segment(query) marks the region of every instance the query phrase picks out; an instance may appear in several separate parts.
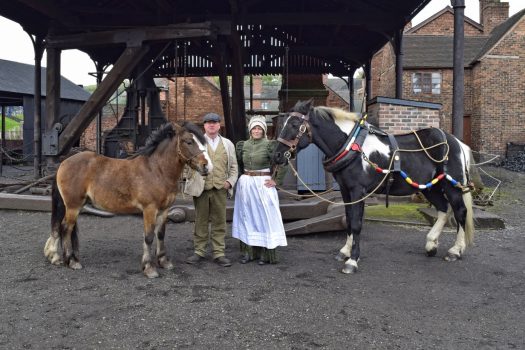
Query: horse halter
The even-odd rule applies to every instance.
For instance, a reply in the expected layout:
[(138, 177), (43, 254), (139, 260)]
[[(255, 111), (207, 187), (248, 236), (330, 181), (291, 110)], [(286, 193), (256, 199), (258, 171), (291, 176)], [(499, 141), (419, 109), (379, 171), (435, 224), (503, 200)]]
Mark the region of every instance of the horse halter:
[(304, 115), (298, 112), (290, 112), (289, 115), (291, 117), (297, 117), (301, 119), (303, 123), (299, 127), (299, 131), (293, 140), (286, 140), (279, 136), (276, 140), (290, 148), (284, 153), (284, 157), (289, 160), (292, 156), (292, 154), (296, 151), (300, 138), (306, 133), (311, 141), (312, 138), (311, 133), (311, 128), (309, 122), (309, 118), (308, 114)]
[(181, 149), (181, 138), (182, 137), (178, 136), (177, 141), (177, 150), (178, 156), (182, 159), (185, 164), (190, 165), (191, 161), (198, 156), (203, 153), (204, 153), (202, 150), (194, 155), (190, 157), (186, 157), (183, 153)]

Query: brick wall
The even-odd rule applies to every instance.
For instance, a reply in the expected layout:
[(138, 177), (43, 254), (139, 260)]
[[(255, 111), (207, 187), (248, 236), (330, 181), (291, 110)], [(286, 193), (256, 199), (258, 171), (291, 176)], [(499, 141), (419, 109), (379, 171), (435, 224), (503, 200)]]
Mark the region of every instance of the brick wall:
[[(80, 147), (87, 150), (96, 151), (96, 118), (89, 125), (81, 136), (80, 141)], [(110, 131), (116, 126), (117, 122), (117, 118), (120, 118), (124, 112), (125, 106), (119, 106), (119, 113), (118, 117), (115, 109), (115, 113), (109, 113), (105, 114), (102, 118), (102, 123), (101, 128), (103, 134)], [(101, 143), (103, 146), (103, 139)]]
[[(453, 81), (453, 73), (452, 69), (426, 69), (408, 70), (409, 69), (403, 71), (403, 98), (409, 100), (436, 103), (443, 105), (440, 114), (440, 127), (451, 133), (452, 123), (451, 119), (452, 117)], [(442, 81), (440, 94), (422, 93), (414, 93), (412, 83), (412, 74), (416, 72), (439, 72), (441, 75)], [(467, 95), (471, 96), (468, 86), (468, 80), (467, 75), (470, 76), (469, 74), (465, 74), (465, 102), (467, 99)], [(466, 108), (464, 114), (468, 114)]]
[(369, 121), (378, 126), (385, 131), (394, 134), (401, 134), (420, 129), (430, 127), (440, 127), (440, 111), (438, 105), (426, 107), (414, 105), (412, 101), (392, 99), (387, 100), (396, 100), (391, 103), (387, 101), (382, 101), (382, 98), (375, 98), (368, 107)]
[[(470, 144), (473, 149), (485, 153), (505, 155), (507, 143), (525, 144), (525, 74), (525, 21), (523, 17), (500, 41), (495, 44), (480, 61), (465, 69), (464, 102), (465, 121), (470, 119), (471, 135), (465, 135), (465, 140), (470, 140)], [(448, 132), (452, 132), (453, 73), (452, 68), (403, 70), (403, 99), (438, 103), (442, 104), (439, 125)], [(372, 71), (372, 96), (395, 96), (395, 77), (390, 75), (395, 61), (391, 46), (387, 45), (374, 56)], [(440, 72), (442, 77), (441, 93), (436, 95), (428, 94), (413, 94), (412, 89), (412, 72)], [(453, 14), (448, 12), (444, 13), (409, 35), (453, 35)], [(508, 3), (502, 3), (498, 0), (482, 0), (480, 6), (485, 8), (485, 17), (489, 16), (494, 23), (504, 21), (508, 12)], [(465, 35), (480, 35), (479, 29), (465, 21)], [(492, 24), (487, 24), (489, 20), (485, 18), (485, 29), (489, 29)]]
[(372, 57), (371, 80), (371, 96), (376, 96), (395, 97), (395, 56), (394, 51), (391, 45), (387, 44)]
[(525, 20), (523, 17), (508, 35), (507, 35), (490, 51), (481, 60), (473, 69), (473, 84), (475, 88), (473, 95), (473, 147), (481, 151), (494, 154), (505, 155), (506, 148), (508, 142), (521, 144), (525, 143), (525, 79), (523, 72), (525, 72)]
[[(451, 10), (445, 12), (440, 16), (426, 24), (423, 25), (410, 33), (410, 35), (439, 35), (452, 36), (454, 32), (454, 18), (453, 11)], [(483, 35), (483, 31), (479, 28), (475, 26), (467, 21), (465, 21), (464, 28), (464, 36), (478, 36)]]
[(180, 78), (173, 79), (177, 81), (169, 81), (167, 93), (169, 97), (169, 103), (166, 104), (164, 112), (168, 119), (175, 122), (185, 120), (200, 124), (202, 123), (202, 118), (205, 114), (213, 112), (223, 116), (223, 110), (220, 91), (213, 81), (203, 77), (190, 77)]
[(509, 16), (509, 3), (507, 2), (503, 3), (498, 0), (480, 0), (480, 21), (483, 26), (484, 32), (486, 34), (490, 34), (494, 28), (506, 20)]
[(326, 99), (326, 106), (335, 108), (339, 108), (344, 110), (348, 110), (348, 103), (340, 96), (333, 91), (329, 89), (327, 89), (328, 91), (328, 95)]

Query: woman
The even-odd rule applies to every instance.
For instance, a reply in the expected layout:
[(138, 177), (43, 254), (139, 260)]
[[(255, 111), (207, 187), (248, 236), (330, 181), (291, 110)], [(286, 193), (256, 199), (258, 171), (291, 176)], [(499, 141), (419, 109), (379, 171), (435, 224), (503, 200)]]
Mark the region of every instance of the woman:
[(280, 168), (274, 180), (270, 167), (271, 157), (277, 141), (269, 141), (266, 136), (267, 127), (265, 118), (261, 116), (255, 116), (249, 121), (250, 140), (238, 142), (236, 146), (237, 158), (239, 165), (239, 172), (242, 174), (237, 182), (232, 229), (232, 236), (240, 240), (242, 257), (239, 262), (244, 264), (253, 260), (258, 260), (259, 265), (278, 262), (275, 250), (276, 246), (286, 246), (287, 242), (279, 206), (279, 201), (276, 187), (276, 181), (280, 183), (286, 172), (286, 168)]

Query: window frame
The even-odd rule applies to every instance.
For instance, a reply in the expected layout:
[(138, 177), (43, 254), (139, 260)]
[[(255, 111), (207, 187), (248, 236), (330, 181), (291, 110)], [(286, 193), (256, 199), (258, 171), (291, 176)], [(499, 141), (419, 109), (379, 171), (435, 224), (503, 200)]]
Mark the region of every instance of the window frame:
[(442, 76), (441, 72), (435, 71), (433, 72), (412, 72), (411, 80), (412, 84), (412, 93), (415, 94), (441, 95)]

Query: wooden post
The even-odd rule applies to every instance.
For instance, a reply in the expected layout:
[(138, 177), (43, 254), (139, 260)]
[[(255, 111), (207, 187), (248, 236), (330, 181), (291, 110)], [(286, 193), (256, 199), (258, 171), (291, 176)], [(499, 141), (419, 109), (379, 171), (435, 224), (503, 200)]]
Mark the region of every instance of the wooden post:
[(223, 109), (223, 113), (225, 126), (225, 130), (224, 134), (228, 139), (233, 139), (234, 135), (233, 130), (234, 130), (233, 125), (231, 114), (231, 107), (229, 93), (229, 87), (225, 65), (226, 57), (226, 50), (225, 43), (220, 41), (216, 41), (216, 48), (214, 56), (214, 63), (218, 70), (219, 76), (219, 80), (221, 97)]
[(41, 105), (41, 97), (42, 93), (41, 88), (41, 62), (44, 50), (43, 37), (38, 35), (34, 38), (30, 35), (33, 42), (35, 56), (34, 79), (34, 144), (33, 151), (34, 175), (35, 179), (40, 178), (42, 174), (41, 170), (42, 160), (42, 145), (41, 141), (42, 131), (41, 114), (42, 110)]
[(61, 50), (54, 48), (47, 48), (47, 63), (46, 86), (46, 131), (52, 130), (53, 126), (60, 121), (60, 90), (61, 86), (60, 61)]
[(246, 124), (244, 94), (244, 75), (240, 40), (238, 32), (232, 30), (232, 33), (229, 37), (229, 41), (232, 57), (232, 114), (233, 130), (232, 141), (235, 143), (245, 138), (246, 128)]

